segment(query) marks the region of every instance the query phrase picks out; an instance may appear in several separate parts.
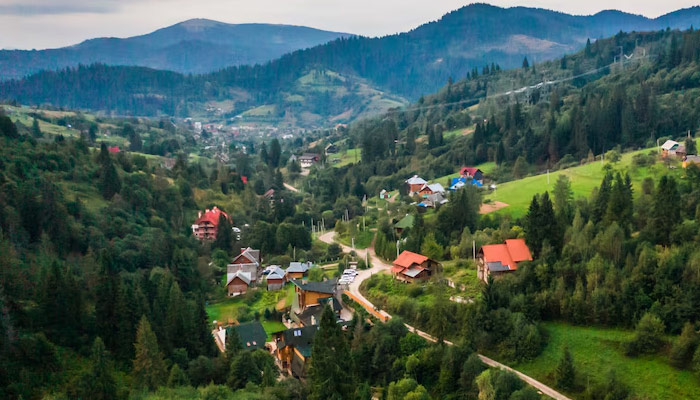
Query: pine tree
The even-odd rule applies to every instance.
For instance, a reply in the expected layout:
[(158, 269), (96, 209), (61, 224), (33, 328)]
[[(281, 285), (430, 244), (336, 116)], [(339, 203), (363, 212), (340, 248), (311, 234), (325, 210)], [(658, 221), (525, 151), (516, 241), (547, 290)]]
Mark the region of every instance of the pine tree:
[(526, 56), (523, 60), (522, 64), (522, 68), (524, 69), (528, 69), (530, 65), (528, 60)]
[(107, 200), (111, 200), (113, 196), (121, 191), (121, 181), (114, 165), (109, 157), (106, 162), (103, 163), (100, 176), (100, 180), (99, 184), (103, 197)]
[(342, 331), (336, 321), (335, 315), (329, 306), (325, 306), (321, 318), (318, 331), (314, 339), (309, 372), (309, 379), (311, 391), (310, 400), (338, 400), (351, 398), (353, 385), (348, 369), (345, 363), (349, 358), (349, 350)]
[(278, 139), (276, 138), (271, 141), (269, 156), (269, 165), (274, 168), (279, 167), (281, 154), (281, 147)]
[(166, 365), (162, 354), (159, 349), (157, 339), (148, 320), (143, 316), (140, 320), (136, 336), (135, 351), (135, 356), (132, 373), (134, 386), (138, 388), (146, 388), (153, 390), (166, 383), (168, 375)]
[(180, 367), (176, 362), (171, 368), (167, 384), (168, 387), (172, 387), (189, 386), (190, 382), (186, 374)]
[(225, 251), (230, 253), (232, 246), (232, 228), (228, 218), (225, 217), (223, 213), (219, 217), (219, 224), (218, 222), (216, 237), (214, 243), (214, 247)]
[(93, 343), (90, 367), (89, 371), (83, 375), (79, 381), (78, 388), (79, 397), (85, 399), (108, 400), (117, 398), (117, 387), (109, 364), (108, 353), (102, 341), (98, 336)]
[(575, 382), (575, 376), (576, 374), (574, 366), (572, 357), (568, 347), (565, 347), (562, 357), (555, 371), (555, 375), (557, 387), (567, 390), (571, 390), (574, 386)]
[(244, 387), (248, 382), (256, 384), (260, 384), (262, 381), (262, 374), (255, 362), (250, 351), (243, 351), (236, 355), (231, 363), (229, 375), (227, 381), (227, 385), (233, 389), (239, 389)]
[(678, 368), (685, 368), (692, 361), (693, 355), (700, 342), (700, 338), (695, 330), (695, 328), (692, 323), (686, 322), (680, 335), (674, 342), (670, 354), (670, 360), (672, 365)]
[(35, 117), (33, 120), (32, 127), (31, 132), (32, 130), (32, 135), (37, 138), (39, 138), (43, 137), (43, 134), (40, 128), (38, 120)]
[(229, 363), (231, 363), (235, 357), (235, 356), (239, 354), (242, 349), (242, 346), (240, 342), (240, 338), (236, 329), (229, 327), (226, 331), (225, 356)]

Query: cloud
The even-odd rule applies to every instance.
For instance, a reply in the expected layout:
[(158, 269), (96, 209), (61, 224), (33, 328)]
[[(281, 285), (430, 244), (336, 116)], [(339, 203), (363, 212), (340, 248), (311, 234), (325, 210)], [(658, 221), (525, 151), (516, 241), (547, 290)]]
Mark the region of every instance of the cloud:
[(121, 5), (119, 0), (92, 0), (88, 1), (80, 0), (0, 0), (0, 14), (5, 15), (25, 16), (42, 15), (81, 14), (99, 13), (100, 14), (109, 13), (117, 10)]

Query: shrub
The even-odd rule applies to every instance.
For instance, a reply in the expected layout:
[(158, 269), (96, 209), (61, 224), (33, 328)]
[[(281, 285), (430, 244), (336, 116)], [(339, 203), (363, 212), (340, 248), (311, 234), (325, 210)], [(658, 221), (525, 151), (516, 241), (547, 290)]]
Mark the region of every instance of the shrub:
[(663, 334), (664, 336), (665, 326), (658, 316), (647, 312), (641, 319), (637, 325), (633, 339), (627, 343), (626, 353), (629, 355), (633, 355), (646, 353), (649, 354), (657, 352), (664, 343)]

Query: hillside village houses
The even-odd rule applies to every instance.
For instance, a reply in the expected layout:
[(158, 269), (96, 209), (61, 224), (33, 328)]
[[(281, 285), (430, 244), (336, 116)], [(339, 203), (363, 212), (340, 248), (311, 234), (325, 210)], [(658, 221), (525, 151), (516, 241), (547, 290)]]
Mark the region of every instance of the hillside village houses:
[(391, 270), (392, 274), (397, 280), (409, 283), (412, 283), (429, 280), (433, 276), (440, 272), (440, 264), (434, 260), (422, 255), (410, 251), (404, 250), (394, 262)]
[(216, 238), (217, 230), (220, 218), (222, 216), (230, 221), (232, 221), (227, 214), (219, 209), (216, 205), (211, 209), (206, 209), (203, 214), (200, 210), (197, 218), (191, 227), (194, 236), (200, 240), (213, 240)]
[(299, 161), (301, 168), (305, 168), (307, 169), (311, 167), (311, 166), (319, 161), (320, 161), (320, 157), (318, 154), (312, 153), (306, 153), (299, 157)]
[(516, 270), (521, 262), (534, 260), (524, 239), (507, 239), (504, 244), (494, 244), (482, 246), (477, 255), (477, 277), (487, 283), (489, 276), (497, 277)]

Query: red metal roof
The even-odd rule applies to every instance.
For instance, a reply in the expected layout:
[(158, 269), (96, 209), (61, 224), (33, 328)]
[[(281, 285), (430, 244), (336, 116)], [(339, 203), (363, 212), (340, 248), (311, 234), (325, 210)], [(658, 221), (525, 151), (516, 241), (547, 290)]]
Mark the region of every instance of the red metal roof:
[(207, 209), (195, 222), (196, 225), (202, 224), (203, 222), (207, 222), (215, 226), (217, 226), (219, 222), (220, 215), (224, 215), (225, 218), (229, 218), (227, 214), (219, 209), (215, 205), (211, 210)]
[(463, 167), (460, 171), (460, 175), (468, 176), (472, 176), (473, 177), (476, 172), (480, 170), (478, 168), (468, 167)]
[(394, 266), (405, 268), (409, 268), (411, 265), (415, 264), (420, 265), (424, 263), (428, 258), (428, 257), (415, 253), (405, 250), (399, 256), (394, 262)]
[(498, 262), (512, 270), (516, 270), (519, 262), (533, 259), (529, 249), (523, 239), (510, 239), (504, 244), (495, 244), (482, 246), (482, 251), (484, 255), (485, 263)]
[(110, 146), (112, 147), (108, 147), (108, 152), (113, 153), (118, 153), (120, 152), (120, 148), (117, 146)]

